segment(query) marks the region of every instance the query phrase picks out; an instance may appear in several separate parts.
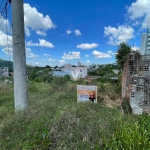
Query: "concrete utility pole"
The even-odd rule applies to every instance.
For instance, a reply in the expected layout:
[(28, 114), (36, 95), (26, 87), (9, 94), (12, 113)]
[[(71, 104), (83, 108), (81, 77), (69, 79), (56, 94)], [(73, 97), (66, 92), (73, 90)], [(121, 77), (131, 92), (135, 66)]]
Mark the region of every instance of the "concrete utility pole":
[(26, 63), (26, 59), (25, 44), (24, 25), (24, 13), (23, 4), (23, 0), (11, 0), (12, 8), (12, 24), (13, 42), (13, 59), (14, 77), (14, 92), (15, 110), (17, 111), (21, 111), (26, 109), (28, 105), (27, 94), (27, 82)]

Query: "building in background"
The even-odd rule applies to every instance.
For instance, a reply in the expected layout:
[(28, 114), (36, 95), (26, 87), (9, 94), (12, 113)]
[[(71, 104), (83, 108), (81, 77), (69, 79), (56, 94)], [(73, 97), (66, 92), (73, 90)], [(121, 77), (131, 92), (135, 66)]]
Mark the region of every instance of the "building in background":
[(150, 33), (147, 32), (142, 35), (142, 40), (140, 50), (141, 55), (150, 54)]
[(71, 64), (67, 64), (63, 65), (62, 69), (60, 70), (62, 71), (56, 71), (55, 70), (54, 75), (64, 76), (65, 75), (69, 75), (78, 76), (80, 78), (85, 78), (87, 75), (87, 66), (83, 65), (79, 62), (78, 61), (78, 66), (77, 67), (73, 67)]
[(9, 76), (9, 68), (7, 67), (1, 67), (0, 70), (0, 76)]
[(87, 69), (89, 73), (90, 72), (93, 72), (97, 70), (98, 68), (99, 67), (95, 64), (91, 64), (93, 65), (89, 65)]

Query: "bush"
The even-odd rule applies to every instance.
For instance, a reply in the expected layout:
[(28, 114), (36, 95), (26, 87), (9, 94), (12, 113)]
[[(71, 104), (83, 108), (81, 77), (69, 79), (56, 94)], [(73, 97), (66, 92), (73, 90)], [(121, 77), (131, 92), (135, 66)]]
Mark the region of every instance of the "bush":
[(122, 108), (124, 112), (124, 113), (129, 114), (133, 113), (132, 112), (132, 109), (130, 105), (129, 100), (124, 98), (122, 104)]
[(120, 84), (115, 84), (114, 89), (115, 93), (121, 95), (121, 93), (122, 85)]
[(34, 82), (29, 82), (28, 85), (28, 91), (31, 92), (37, 92), (38, 91)]
[(99, 92), (105, 93), (106, 88), (105, 87), (104, 83), (101, 82), (99, 88)]
[(146, 115), (142, 115), (137, 117), (138, 120), (135, 122), (123, 122), (121, 119), (116, 122), (116, 124), (115, 133), (113, 137), (109, 142), (106, 147), (109, 149), (129, 150), (135, 149), (137, 150), (146, 149), (150, 149), (150, 143), (149, 145), (150, 137), (150, 117)]

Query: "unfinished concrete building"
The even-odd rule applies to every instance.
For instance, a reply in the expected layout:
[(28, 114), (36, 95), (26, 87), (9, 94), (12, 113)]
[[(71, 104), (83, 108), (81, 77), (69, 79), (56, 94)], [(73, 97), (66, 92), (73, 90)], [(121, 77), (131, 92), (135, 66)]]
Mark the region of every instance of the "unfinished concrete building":
[(134, 114), (141, 114), (144, 112), (150, 113), (150, 35), (148, 32), (143, 34), (141, 46), (139, 52), (138, 51), (134, 51), (129, 55), (125, 64), (124, 63), (124, 68), (122, 78), (122, 97), (130, 100), (130, 105)]

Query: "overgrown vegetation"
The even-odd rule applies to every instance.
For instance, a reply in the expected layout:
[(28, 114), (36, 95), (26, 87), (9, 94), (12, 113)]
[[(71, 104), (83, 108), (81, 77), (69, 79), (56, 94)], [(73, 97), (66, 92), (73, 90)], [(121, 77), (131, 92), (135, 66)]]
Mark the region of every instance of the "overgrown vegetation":
[(98, 102), (97, 104), (89, 102), (85, 103), (76, 103), (76, 84), (82, 84), (85, 82), (79, 79), (78, 83), (69, 81), (68, 78), (52, 78), (51, 83), (38, 83), (31, 81), (28, 82), (29, 99), (29, 108), (24, 112), (15, 114), (13, 100), (13, 84), (8, 84), (0, 83), (0, 105), (1, 103), (0, 112), (0, 149), (13, 149), (17, 150), (24, 149), (24, 150), (35, 149), (43, 150), (46, 149), (55, 150), (76, 149), (81, 150), (85, 149), (89, 150), (93, 149), (97, 150), (106, 149), (106, 150), (113, 149), (117, 149), (121, 150), (126, 149), (144, 149), (149, 148), (150, 132), (150, 124), (149, 126), (150, 119), (147, 115), (133, 116), (129, 113), (126, 113), (122, 116), (120, 109), (121, 105), (112, 108), (106, 107), (106, 99), (105, 95), (108, 95), (112, 102), (115, 102), (118, 97), (119, 99), (118, 93), (114, 94), (115, 88), (113, 84), (109, 83), (97, 82), (98, 90)]
[[(116, 56), (118, 64), (116, 65), (99, 65), (97, 69), (94, 72), (90, 72), (89, 75), (94, 75), (101, 76), (101, 78), (92, 82), (94, 83), (88, 83), (81, 79), (75, 82), (70, 80), (69, 76), (59, 77), (52, 75), (51, 66), (40, 67), (36, 66), (35, 67), (27, 66), (28, 82), (28, 92), (29, 106), (26, 111), (17, 113), (15, 114), (13, 98), (13, 83), (6, 83), (2, 82), (7, 78), (0, 78), (0, 140), (0, 150), (10, 149), (19, 150), (21, 149), (26, 150), (49, 150), (116, 150), (130, 150), (134, 149), (138, 150), (145, 149), (150, 149), (150, 120), (149, 116), (145, 114), (140, 116), (132, 115), (132, 111), (127, 99), (121, 99), (121, 80), (122, 74), (121, 70), (118, 74), (113, 73), (113, 69), (122, 68), (125, 58), (130, 51), (130, 47), (123, 42), (118, 48), (118, 52)], [(98, 89), (97, 98), (98, 103), (97, 104), (89, 102), (83, 103), (77, 103), (76, 84), (97, 85)], [(119, 80), (110, 80), (110, 77), (117, 77)], [(7, 79), (12, 81), (12, 77)], [(55, 66), (56, 69), (59, 66)]]
[(127, 57), (131, 52), (131, 47), (126, 43), (120, 43), (118, 47), (118, 48), (116, 56), (117, 63), (119, 67), (119, 68), (123, 70), (124, 65), (125, 61), (126, 63)]

